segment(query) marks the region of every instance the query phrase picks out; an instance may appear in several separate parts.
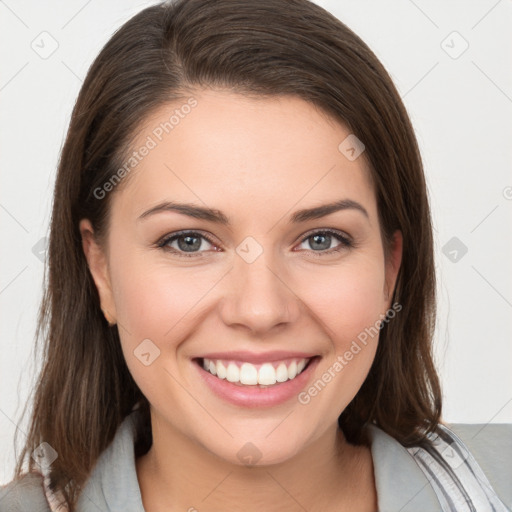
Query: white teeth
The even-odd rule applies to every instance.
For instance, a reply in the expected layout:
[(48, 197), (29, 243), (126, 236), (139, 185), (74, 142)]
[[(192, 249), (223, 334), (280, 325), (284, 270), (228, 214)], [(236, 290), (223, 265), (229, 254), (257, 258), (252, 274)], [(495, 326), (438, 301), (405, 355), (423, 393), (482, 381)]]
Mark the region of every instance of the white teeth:
[(243, 363), (240, 369), (240, 380), (239, 378), (241, 384), (250, 385), (254, 385), (258, 383), (258, 372), (254, 365), (247, 363)]
[(272, 385), (276, 383), (276, 372), (273, 366), (269, 363), (264, 363), (261, 367), (258, 373), (258, 384), (265, 385)]
[(240, 367), (236, 362), (223, 362), (220, 360), (212, 360), (205, 358), (203, 360), (203, 368), (220, 379), (225, 379), (230, 382), (245, 385), (256, 385), (258, 384), (267, 386), (292, 380), (303, 371), (309, 360), (310, 359), (303, 359), (293, 360), (287, 364), (284, 362), (279, 363), (276, 367), (270, 362), (257, 366), (247, 362), (243, 362)]
[(235, 363), (229, 363), (227, 370), (226, 379), (230, 382), (239, 382), (240, 380), (240, 371), (238, 367)]
[(290, 380), (294, 378), (297, 374), (297, 363), (294, 361), (293, 361), (288, 368), (288, 377)]
[(285, 364), (281, 363), (278, 367), (276, 371), (276, 378), (277, 382), (284, 382), (289, 379), (288, 378), (288, 370)]
[(218, 378), (223, 379), (225, 379), (227, 375), (226, 369), (222, 363), (222, 362), (218, 361), (216, 365), (217, 374)]

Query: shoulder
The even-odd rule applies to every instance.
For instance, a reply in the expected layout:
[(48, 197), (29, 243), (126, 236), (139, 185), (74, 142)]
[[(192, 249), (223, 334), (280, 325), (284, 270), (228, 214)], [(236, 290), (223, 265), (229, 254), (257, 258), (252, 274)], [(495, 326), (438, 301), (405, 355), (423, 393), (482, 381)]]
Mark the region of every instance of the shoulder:
[(408, 449), (428, 478), (441, 504), (455, 503), (462, 507), (466, 504), (485, 506), (482, 510), (505, 511), (512, 503), (510, 484), (512, 480), (512, 468), (510, 456), (511, 442), (511, 425), (453, 424), (443, 422), (438, 425), (435, 433), (428, 434), (428, 439)]
[(443, 422), (421, 442), (411, 446), (406, 446), (374, 424), (368, 425), (380, 511), (437, 512), (441, 510), (470, 510), (503, 512), (512, 510), (512, 456), (512, 425), (451, 424)]
[(446, 423), (445, 425), (463, 442), (482, 469), (496, 493), (508, 507), (512, 507), (512, 424), (476, 424)]
[(3, 486), (0, 486), (0, 510), (3, 512), (49, 512), (50, 510), (44, 491), (43, 482), (43, 476), (35, 472), (29, 472)]

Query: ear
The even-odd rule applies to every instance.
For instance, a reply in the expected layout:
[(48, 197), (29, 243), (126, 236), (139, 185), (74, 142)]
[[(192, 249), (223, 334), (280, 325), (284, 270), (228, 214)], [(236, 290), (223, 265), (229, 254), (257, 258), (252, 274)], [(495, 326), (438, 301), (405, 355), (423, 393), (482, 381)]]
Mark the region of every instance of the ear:
[(393, 234), (392, 240), (387, 260), (385, 264), (385, 287), (384, 289), (385, 299), (389, 301), (388, 308), (391, 306), (391, 298), (395, 288), (396, 282), (402, 259), (403, 241), (401, 230), (396, 230)]
[(100, 299), (101, 308), (106, 319), (110, 325), (116, 324), (116, 312), (112, 289), (111, 285), (107, 258), (103, 250), (94, 237), (94, 231), (90, 222), (88, 219), (82, 219), (79, 224), (79, 228), (82, 241), (82, 246), (87, 262), (98, 292)]

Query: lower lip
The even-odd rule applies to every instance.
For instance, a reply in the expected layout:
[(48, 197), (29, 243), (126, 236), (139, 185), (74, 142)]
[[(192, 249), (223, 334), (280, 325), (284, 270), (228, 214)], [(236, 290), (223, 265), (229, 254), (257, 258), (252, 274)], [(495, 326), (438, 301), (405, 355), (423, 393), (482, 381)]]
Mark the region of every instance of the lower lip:
[(247, 408), (270, 407), (281, 404), (297, 396), (306, 385), (311, 376), (320, 358), (315, 356), (310, 362), (306, 368), (294, 379), (267, 387), (260, 387), (257, 385), (238, 385), (230, 382), (225, 379), (220, 379), (204, 369), (195, 360), (193, 363), (200, 373), (201, 377), (210, 389), (219, 397), (235, 405)]

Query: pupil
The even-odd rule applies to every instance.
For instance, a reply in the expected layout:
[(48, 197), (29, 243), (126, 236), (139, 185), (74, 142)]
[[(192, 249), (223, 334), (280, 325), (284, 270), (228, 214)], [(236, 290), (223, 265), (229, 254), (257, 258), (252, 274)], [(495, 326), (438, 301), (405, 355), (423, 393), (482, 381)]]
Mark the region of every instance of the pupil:
[[(180, 248), (180, 250), (182, 250), (190, 252), (194, 250), (199, 248), (201, 244), (200, 238), (198, 237), (187, 235), (185, 235), (179, 238), (178, 239), (178, 245)], [(186, 241), (184, 242), (186, 243), (181, 243), (182, 240)], [(195, 239), (195, 243), (193, 242)]]
[[(316, 234), (318, 235), (313, 235), (314, 244), (315, 243), (320, 243), (321, 247), (318, 248), (322, 249), (328, 249), (330, 245), (330, 238), (332, 238), (328, 235), (322, 235)], [(322, 244), (321, 239), (323, 239), (323, 243)]]

